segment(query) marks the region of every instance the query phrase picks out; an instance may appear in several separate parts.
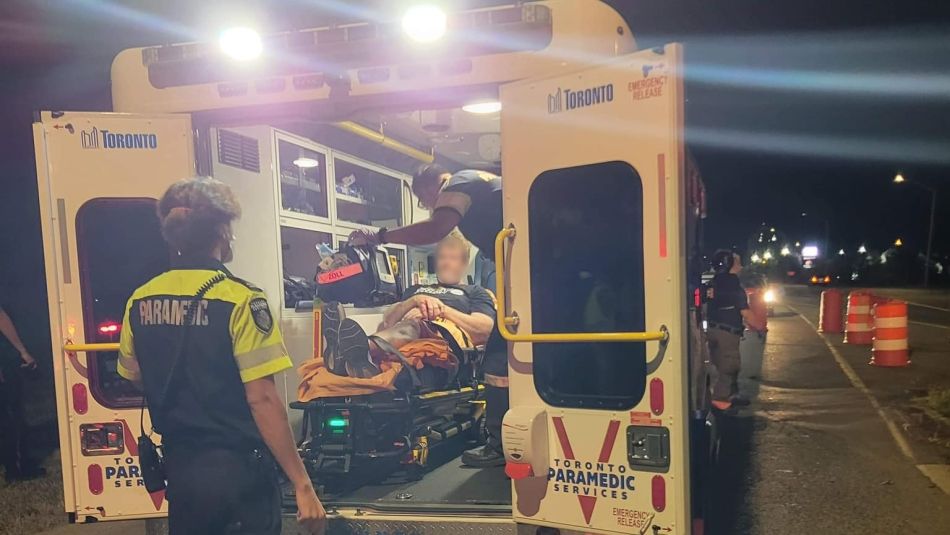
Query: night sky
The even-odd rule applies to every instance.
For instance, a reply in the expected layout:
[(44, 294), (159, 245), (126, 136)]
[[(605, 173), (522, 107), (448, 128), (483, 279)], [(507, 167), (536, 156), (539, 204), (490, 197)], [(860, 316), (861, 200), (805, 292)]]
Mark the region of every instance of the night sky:
[[(935, 251), (950, 252), (950, 49), (950, 14), (934, 0), (876, 1), (658, 0), (611, 0), (629, 22), (642, 48), (680, 40), (687, 48), (687, 137), (710, 190), (707, 247), (742, 245), (763, 221), (804, 242), (822, 236), (827, 219), (833, 247), (855, 248), (862, 242), (880, 249), (900, 235), (908, 248), (923, 248), (930, 198), (922, 189), (889, 183), (896, 171), (939, 189)], [(397, 2), (272, 1), (268, 12), (263, 1), (193, 1), (5, 0), (0, 8), (0, 119), (3, 192), (0, 196), (0, 285), (7, 289), (7, 300), (21, 317), (42, 322), (45, 304), (31, 131), (33, 109), (109, 110), (108, 72), (112, 57), (123, 48), (211, 37), (222, 25), (224, 14), (257, 13), (254, 24), (263, 31), (302, 28), (358, 17), (351, 4), (391, 6)], [(464, 2), (469, 5), (501, 2)]]

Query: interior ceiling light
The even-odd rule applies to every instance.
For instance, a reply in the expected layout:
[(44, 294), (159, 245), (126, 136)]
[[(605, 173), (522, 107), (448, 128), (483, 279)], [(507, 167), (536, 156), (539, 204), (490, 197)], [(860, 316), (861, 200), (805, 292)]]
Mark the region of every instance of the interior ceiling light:
[(502, 107), (501, 102), (497, 101), (480, 101), (467, 104), (462, 107), (463, 111), (474, 114), (490, 114), (499, 112)]
[(302, 157), (294, 160), (293, 163), (296, 166), (300, 168), (313, 168), (319, 166), (319, 161), (315, 159), (311, 158)]
[(223, 53), (236, 60), (245, 61), (256, 59), (261, 55), (263, 48), (261, 37), (255, 30), (245, 27), (236, 27), (225, 30), (221, 33), (219, 39), (219, 45)]
[(410, 7), (404, 14), (402, 20), (402, 28), (409, 38), (420, 43), (430, 43), (438, 40), (445, 35), (447, 24), (447, 15), (441, 7), (433, 4), (419, 4)]

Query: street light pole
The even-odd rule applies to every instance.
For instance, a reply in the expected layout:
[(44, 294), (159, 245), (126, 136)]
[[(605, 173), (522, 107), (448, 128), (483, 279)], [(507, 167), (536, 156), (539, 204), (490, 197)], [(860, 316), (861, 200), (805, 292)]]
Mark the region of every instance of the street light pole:
[(893, 180), (894, 183), (900, 184), (906, 182), (912, 183), (928, 191), (931, 195), (931, 205), (925, 263), (924, 268), (924, 287), (929, 287), (929, 277), (933, 238), (936, 206), (937, 190), (934, 188), (915, 180), (906, 179), (902, 174), (898, 173)]
[(926, 250), (926, 256), (924, 276), (924, 286), (929, 287), (929, 267), (931, 260), (933, 235), (934, 233), (934, 228), (936, 205), (936, 197), (937, 199), (936, 189), (930, 189), (931, 197), (931, 206), (929, 226), (927, 247)]

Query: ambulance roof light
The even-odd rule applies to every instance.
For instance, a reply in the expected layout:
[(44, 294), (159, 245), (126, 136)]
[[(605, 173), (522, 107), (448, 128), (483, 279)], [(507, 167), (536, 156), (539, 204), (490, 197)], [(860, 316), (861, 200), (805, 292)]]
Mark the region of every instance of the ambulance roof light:
[(240, 61), (247, 61), (255, 59), (259, 57), (263, 50), (263, 46), (261, 38), (257, 31), (247, 27), (235, 27), (224, 30), (219, 37), (219, 45), (222, 52), (233, 59)]
[(502, 106), (501, 102), (494, 100), (485, 100), (468, 103), (462, 106), (463, 111), (474, 114), (485, 115), (499, 112), (501, 110)]
[(438, 40), (445, 35), (447, 24), (447, 15), (442, 8), (434, 4), (418, 4), (410, 7), (406, 10), (402, 18), (402, 29), (410, 39), (420, 43), (430, 43)]

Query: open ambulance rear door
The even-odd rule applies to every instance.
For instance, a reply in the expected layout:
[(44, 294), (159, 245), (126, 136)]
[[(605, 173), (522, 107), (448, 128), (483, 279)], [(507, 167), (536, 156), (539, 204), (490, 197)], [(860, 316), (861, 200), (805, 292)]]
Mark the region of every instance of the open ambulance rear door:
[(511, 407), (503, 425), (508, 471), (513, 480), (513, 516), (521, 526), (546, 526), (585, 533), (690, 534), (688, 402), (685, 319), (687, 305), (684, 248), (684, 175), (682, 49), (676, 44), (632, 54), (573, 74), (523, 81), (501, 86), (505, 227), (495, 244), (499, 278), (499, 320), (509, 344)]
[[(194, 174), (194, 146), (189, 115), (147, 115), (100, 113), (42, 112), (33, 125), (50, 319), (66, 512), (77, 522), (162, 516), (166, 510), (163, 492), (151, 496), (145, 491), (140, 475), (136, 438), (139, 433), (142, 398), (136, 387), (116, 374), (117, 353), (109, 346), (87, 345), (117, 343), (125, 304), (135, 288), (169, 267), (169, 253), (163, 241), (155, 208), (156, 200), (171, 183)], [(77, 346), (76, 351), (64, 351), (66, 345)]]

